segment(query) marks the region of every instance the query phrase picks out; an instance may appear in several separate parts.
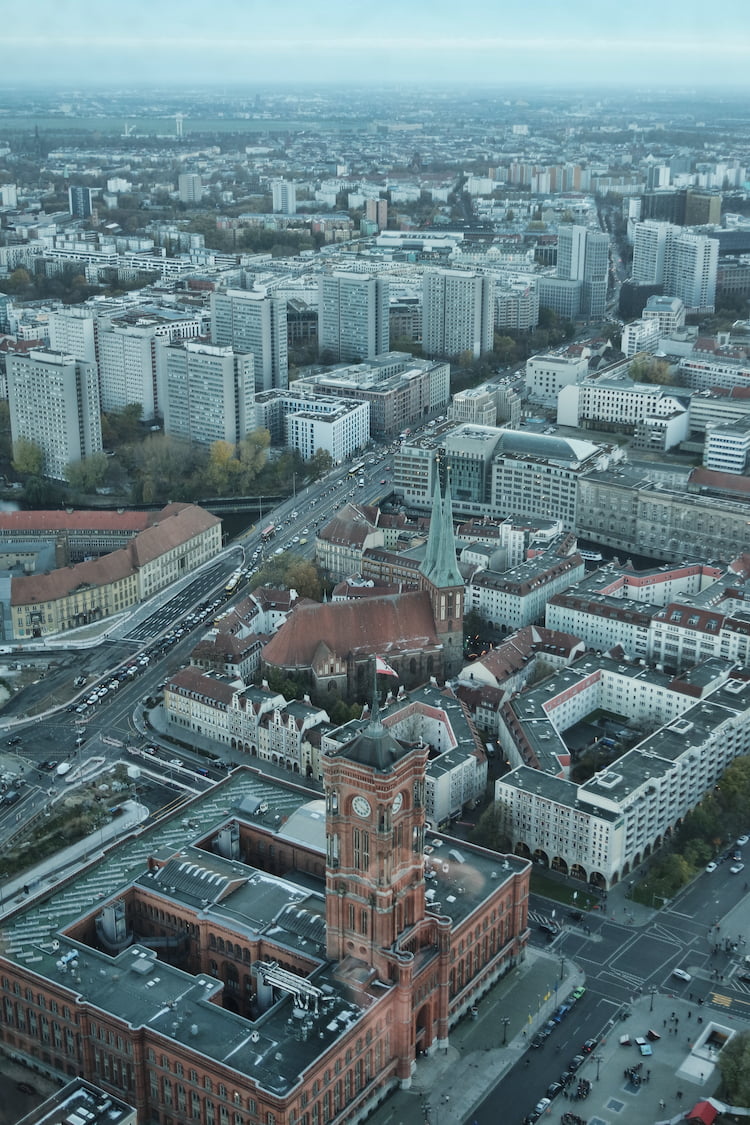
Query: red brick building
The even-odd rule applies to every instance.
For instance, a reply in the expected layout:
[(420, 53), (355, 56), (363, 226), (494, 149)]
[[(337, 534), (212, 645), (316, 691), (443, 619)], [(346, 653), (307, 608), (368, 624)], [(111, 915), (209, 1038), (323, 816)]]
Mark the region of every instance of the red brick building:
[(317, 1125), (364, 1120), (394, 1086), (409, 1084), (417, 1055), (447, 1045), (451, 1027), (495, 981), (524, 958), (530, 863), (430, 834), (425, 840), (424, 795), (426, 747), (396, 741), (375, 715), (362, 734), (325, 758), (325, 796), (243, 769), (141, 835), (130, 836), (107, 854), (5, 919), (0, 966), (0, 1047), (59, 1077), (80, 1075), (136, 1106), (142, 1125)]

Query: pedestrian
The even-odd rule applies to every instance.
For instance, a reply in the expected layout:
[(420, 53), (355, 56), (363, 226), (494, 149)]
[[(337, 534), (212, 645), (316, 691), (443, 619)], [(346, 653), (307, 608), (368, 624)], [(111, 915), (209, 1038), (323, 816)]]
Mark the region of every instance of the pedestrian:
[(692, 992), (689, 992), (689, 999), (692, 1003), (693, 997), (693, 996)]
[(665, 1018), (663, 1021), (663, 1027), (666, 1028), (667, 1026), (667, 1021)]
[(666, 1108), (666, 1104), (664, 1100), (665, 1099), (660, 1099), (659, 1103), (659, 1107), (662, 1111)]
[(692, 1012), (689, 1010), (687, 1014), (687, 1018), (689, 1019), (692, 1018)]
[(650, 1079), (650, 1069), (647, 1069), (646, 1076), (647, 1074), (647, 1079)]

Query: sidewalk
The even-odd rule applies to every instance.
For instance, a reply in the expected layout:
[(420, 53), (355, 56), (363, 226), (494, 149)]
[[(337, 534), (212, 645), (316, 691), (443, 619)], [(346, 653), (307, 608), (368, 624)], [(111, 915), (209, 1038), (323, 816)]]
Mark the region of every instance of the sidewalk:
[(583, 975), (569, 960), (527, 946), (526, 960), (495, 985), (480, 1002), (476, 1019), (466, 1017), (450, 1031), (449, 1048), (417, 1061), (411, 1088), (394, 1092), (367, 1120), (375, 1125), (410, 1125), (425, 1121), (431, 1111), (433, 1123), (439, 1106), (439, 1125), (462, 1125), (494, 1085), (523, 1056), (529, 1041), (571, 990), (583, 982)]

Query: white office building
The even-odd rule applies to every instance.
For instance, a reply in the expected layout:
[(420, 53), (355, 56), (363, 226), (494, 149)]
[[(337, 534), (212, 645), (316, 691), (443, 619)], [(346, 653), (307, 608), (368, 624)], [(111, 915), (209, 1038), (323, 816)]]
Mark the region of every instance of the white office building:
[(747, 465), (750, 448), (750, 420), (736, 422), (710, 423), (706, 426), (703, 459), (703, 465), (709, 469), (728, 473), (743, 474)]
[(654, 318), (650, 319), (643, 318), (629, 323), (623, 328), (621, 345), (621, 349), (625, 356), (630, 359), (640, 352), (654, 353), (658, 350), (661, 333), (658, 320)]
[(102, 449), (99, 389), (96, 365), (79, 360), (70, 355), (45, 349), (37, 349), (24, 354), (10, 354), (7, 361), (8, 391), (12, 440), (26, 439), (40, 447), (44, 454), (44, 474), (54, 479), (66, 480), (66, 468), (69, 463), (78, 461)]
[(167, 345), (160, 350), (159, 361), (163, 368), (161, 379), (164, 390), (164, 430), (167, 434), (204, 445), (223, 440), (235, 446), (254, 426), (254, 358), (252, 354), (235, 352), (231, 347), (220, 347), (200, 342), (189, 341)]
[(314, 385), (298, 381), (288, 390), (266, 392), (256, 396), (253, 429), (266, 428), (271, 434), (274, 444), (285, 444), (288, 448), (297, 449), (305, 460), (310, 460), (319, 449), (329, 453), (335, 463), (341, 463), (366, 446), (370, 435), (370, 402), (337, 397), (327, 393), (316, 393)]
[(202, 179), (199, 174), (191, 173), (184, 173), (179, 175), (178, 180), (178, 192), (180, 201), (187, 204), (198, 203), (203, 199), (203, 188)]
[(713, 312), (715, 300), (719, 245), (718, 239), (695, 233), (670, 223), (648, 220), (635, 224), (632, 274), (633, 280), (639, 284), (664, 286), (666, 296), (679, 297), (688, 312)]
[(586, 318), (601, 319), (605, 316), (609, 265), (609, 237), (604, 233), (576, 225), (560, 225), (558, 232), (557, 265), (556, 273), (559, 279), (581, 281), (581, 295), (580, 314)]
[(559, 394), (563, 387), (580, 383), (588, 376), (590, 349), (579, 347), (565, 353), (536, 355), (529, 358), (526, 363), (525, 376), (526, 395), (531, 402), (547, 407), (556, 407)]
[(287, 312), (285, 300), (256, 291), (230, 289), (211, 294), (211, 342), (220, 346), (229, 346), (242, 353), (251, 352), (254, 357), (256, 392), (288, 386)]
[(321, 357), (334, 362), (349, 362), (370, 359), (389, 351), (389, 283), (387, 279), (362, 273), (336, 271), (320, 275), (318, 286), (318, 340)]
[(492, 349), (494, 334), (494, 282), (491, 277), (466, 270), (426, 270), (423, 280), (423, 350), (426, 355), (451, 357), (469, 353), (474, 359)]
[(295, 214), (297, 209), (296, 192), (296, 187), (295, 182), (281, 179), (272, 181), (271, 185), (272, 197), (272, 209), (274, 213), (288, 214), (291, 215)]
[(88, 363), (96, 363), (95, 316), (92, 309), (80, 306), (70, 306), (60, 310), (55, 310), (49, 314), (49, 346), (51, 350), (65, 353)]

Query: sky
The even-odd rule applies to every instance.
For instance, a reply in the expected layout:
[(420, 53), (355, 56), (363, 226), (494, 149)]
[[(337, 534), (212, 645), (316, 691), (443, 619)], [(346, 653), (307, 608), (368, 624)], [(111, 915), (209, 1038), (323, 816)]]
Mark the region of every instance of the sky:
[(303, 83), (473, 83), (522, 86), (633, 85), (643, 87), (748, 87), (750, 83), (750, 1), (723, 0), (714, 7), (703, 0), (538, 0), (531, 3), (493, 0), (279, 0), (119, 0), (0, 0), (0, 85), (64, 83), (73, 86), (113, 84), (294, 86)]

